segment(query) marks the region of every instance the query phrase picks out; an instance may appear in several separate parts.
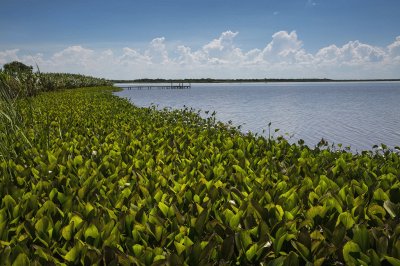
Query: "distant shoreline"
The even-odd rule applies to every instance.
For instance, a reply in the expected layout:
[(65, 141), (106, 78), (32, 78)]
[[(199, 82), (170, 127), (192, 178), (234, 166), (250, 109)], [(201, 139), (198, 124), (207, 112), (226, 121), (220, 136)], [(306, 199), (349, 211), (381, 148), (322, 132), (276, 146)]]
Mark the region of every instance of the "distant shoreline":
[(375, 82), (396, 81), (400, 81), (400, 79), (311, 79), (252, 79), (215, 79), (205, 78), (203, 79), (146, 79), (124, 80), (109, 80), (110, 82), (115, 83), (257, 83), (264, 82), (262, 83), (277, 82)]

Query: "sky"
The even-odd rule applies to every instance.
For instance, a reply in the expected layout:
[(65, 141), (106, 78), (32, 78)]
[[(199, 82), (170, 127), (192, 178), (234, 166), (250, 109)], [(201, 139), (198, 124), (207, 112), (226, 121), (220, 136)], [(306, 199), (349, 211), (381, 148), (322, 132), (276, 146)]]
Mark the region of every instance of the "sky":
[(400, 0), (258, 0), (120, 0), (116, 1), (90, 0), (0, 0), (0, 67), (6, 63), (15, 60), (39, 67), (41, 72), (60, 72), (77, 73), (113, 79), (164, 78), (318, 78), (351, 79), (400, 78)]

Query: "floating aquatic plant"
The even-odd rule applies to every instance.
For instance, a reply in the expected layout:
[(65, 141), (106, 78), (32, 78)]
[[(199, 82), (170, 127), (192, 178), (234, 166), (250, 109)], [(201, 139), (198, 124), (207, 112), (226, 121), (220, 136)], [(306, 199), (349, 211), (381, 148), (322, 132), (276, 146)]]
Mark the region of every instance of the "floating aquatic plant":
[(400, 155), (386, 148), (381, 151), (354, 154), (341, 150), (310, 148), (303, 144), (291, 144), (283, 138), (267, 138), (244, 134), (232, 127), (216, 122), (214, 118), (204, 119), (190, 110), (158, 110), (154, 108), (138, 108), (111, 94), (113, 87), (68, 90), (40, 94), (32, 99), (33, 109), (21, 103), (22, 130), (33, 146), (20, 148), (18, 139), (15, 145), (19, 156), (8, 162), (0, 162), (0, 175), (11, 172), (14, 182), (0, 182), (2, 189), (0, 212), (0, 262), (17, 265), (38, 264), (90, 265), (94, 264), (149, 265), (204, 265), (209, 264), (318, 265), (335, 264), (362, 265), (398, 265), (400, 256)]

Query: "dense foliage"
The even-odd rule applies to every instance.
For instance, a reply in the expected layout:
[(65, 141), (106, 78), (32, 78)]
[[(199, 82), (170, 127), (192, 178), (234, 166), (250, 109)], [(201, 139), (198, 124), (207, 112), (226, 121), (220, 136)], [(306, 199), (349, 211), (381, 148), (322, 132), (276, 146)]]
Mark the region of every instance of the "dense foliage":
[(127, 101), (111, 95), (112, 88), (87, 88), (45, 93), (33, 98), (31, 103), (21, 102), (24, 132), (31, 144), (21, 141), (12, 144), (19, 157), (0, 163), (0, 191), (2, 199), (0, 209), (0, 261), (7, 264), (13, 262), (17, 265), (38, 264), (94, 264), (183, 265), (230, 264), (295, 265), (299, 264), (400, 265), (400, 155), (387, 149), (356, 154), (319, 147), (311, 149), (301, 143), (292, 145), (282, 138), (269, 139), (242, 134), (235, 129), (215, 122), (214, 116), (204, 120), (190, 110), (173, 111), (134, 107)]
[(14, 61), (4, 65), (2, 70), (0, 70), (0, 92), (6, 92), (11, 98), (22, 98), (36, 95), (40, 92), (81, 87), (106, 86), (112, 85), (110, 82), (104, 79), (91, 77), (78, 74), (56, 73), (49, 73), (33, 72), (33, 66), (28, 66), (18, 61)]

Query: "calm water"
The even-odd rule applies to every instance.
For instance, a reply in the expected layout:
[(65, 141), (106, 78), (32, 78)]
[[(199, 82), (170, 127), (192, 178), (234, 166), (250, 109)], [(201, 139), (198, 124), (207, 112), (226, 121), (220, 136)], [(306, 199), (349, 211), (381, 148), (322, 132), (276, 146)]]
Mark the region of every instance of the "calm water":
[(400, 82), (348, 82), (344, 83), (283, 83), (229, 84), (193, 84), (191, 89), (183, 90), (161, 90), (157, 89), (147, 90), (125, 90), (115, 94), (127, 98), (135, 105), (145, 107), (153, 104), (162, 107), (181, 108), (185, 105), (203, 111), (216, 111), (218, 120), (225, 122), (232, 121), (234, 125), (242, 125), (242, 130), (262, 134), (264, 129), (268, 133), (268, 122), (272, 123), (271, 128), (280, 130), (274, 135), (286, 135), (292, 142), (302, 139), (310, 146), (314, 146), (323, 138), (332, 143), (350, 146), (353, 151), (371, 149), (373, 145), (384, 143), (391, 147), (400, 146)]

